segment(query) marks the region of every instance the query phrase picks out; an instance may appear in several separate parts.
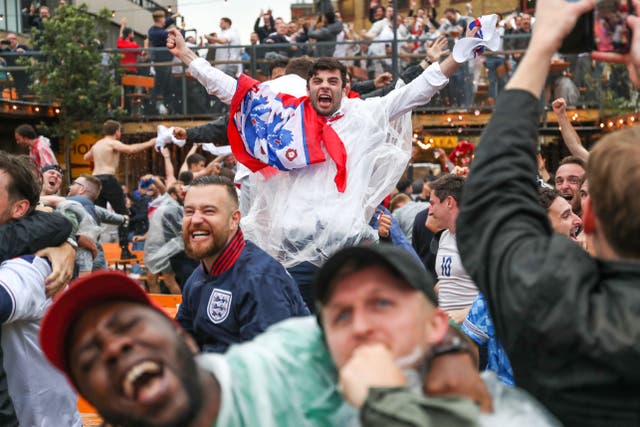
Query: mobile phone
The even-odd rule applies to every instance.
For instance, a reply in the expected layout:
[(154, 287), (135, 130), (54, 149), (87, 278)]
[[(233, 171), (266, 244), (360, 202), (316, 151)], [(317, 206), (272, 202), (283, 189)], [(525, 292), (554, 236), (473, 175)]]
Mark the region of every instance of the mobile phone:
[(631, 45), (631, 30), (626, 23), (626, 19), (632, 8), (632, 4), (630, 0), (598, 0), (593, 13), (594, 19), (594, 41), (597, 51), (604, 52), (628, 53)]
[(628, 53), (631, 45), (631, 30), (626, 23), (626, 18), (632, 11), (631, 0), (597, 0), (594, 10), (580, 16), (573, 30), (564, 40), (559, 53), (578, 53), (596, 51), (603, 52)]

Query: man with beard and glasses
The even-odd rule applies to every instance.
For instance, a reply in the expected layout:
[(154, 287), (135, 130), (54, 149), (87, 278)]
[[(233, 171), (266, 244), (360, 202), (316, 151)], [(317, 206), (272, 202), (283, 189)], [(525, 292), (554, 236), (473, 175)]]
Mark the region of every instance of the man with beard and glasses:
[(220, 405), (220, 387), (215, 377), (196, 365), (193, 355), (198, 350), (193, 340), (152, 303), (145, 292), (136, 282), (119, 272), (101, 271), (77, 280), (52, 306), (43, 319), (40, 340), (44, 352), (51, 363), (65, 374), (68, 380), (88, 402), (94, 405), (107, 424), (122, 427), (210, 427), (215, 421)]
[(182, 291), (183, 299), (176, 317), (181, 326), (195, 338), (200, 348), (206, 352), (224, 352), (231, 344), (249, 340), (266, 329), (269, 325), (290, 317), (309, 315), (308, 310), (293, 279), (278, 262), (251, 242), (245, 240), (239, 225), (241, 215), (238, 209), (238, 199), (235, 187), (228, 178), (217, 176), (206, 176), (194, 180), (184, 198), (184, 218), (182, 228), (185, 251), (190, 257), (200, 261), (200, 265), (189, 278)]

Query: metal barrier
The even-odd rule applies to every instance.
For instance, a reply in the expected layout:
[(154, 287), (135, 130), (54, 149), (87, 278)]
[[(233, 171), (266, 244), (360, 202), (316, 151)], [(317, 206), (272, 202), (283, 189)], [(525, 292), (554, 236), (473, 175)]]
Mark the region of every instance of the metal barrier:
[[(401, 76), (403, 69), (425, 58), (424, 47), (425, 41), (412, 38), (397, 40), (398, 49), (394, 52), (390, 47), (392, 40), (373, 41), (315, 42), (300, 43), (197, 47), (193, 48), (200, 56), (221, 58), (225, 49), (242, 49), (242, 57), (234, 60), (210, 60), (215, 67), (230, 69), (232, 65), (257, 79), (268, 79), (268, 66), (273, 59), (295, 57), (303, 55), (311, 56), (320, 48), (340, 47), (341, 56), (333, 56), (347, 64), (354, 76), (373, 76), (386, 70)], [(508, 48), (527, 35), (504, 35), (504, 50), (495, 53), (489, 52), (481, 59), (475, 60), (463, 66), (450, 80), (449, 85), (427, 105), (418, 109), (424, 111), (476, 110), (491, 110), (495, 98), (517, 66), (519, 58), (526, 50)], [(588, 55), (567, 55), (553, 63), (543, 99), (544, 104), (548, 106), (556, 94), (564, 94), (574, 106), (581, 108), (596, 108), (600, 110), (608, 107), (607, 103), (615, 105), (617, 99), (630, 99), (632, 91), (626, 71), (623, 67), (592, 63)], [(148, 96), (134, 108), (125, 102), (129, 114), (140, 116), (209, 116), (225, 112), (227, 107), (207, 94), (202, 86), (190, 76), (181, 62), (166, 61), (162, 62), (140, 62), (125, 65), (129, 68), (136, 68), (138, 75), (152, 75), (162, 69), (171, 69), (170, 77), (162, 88), (157, 86), (150, 91)], [(39, 57), (38, 52), (15, 53), (11, 52), (0, 52), (0, 57), (4, 64), (0, 69), (0, 85), (4, 99), (32, 101), (33, 97), (28, 90), (30, 79), (25, 66), (17, 65), (17, 57)], [(166, 51), (165, 47), (144, 49), (108, 49), (104, 51), (114, 62), (124, 53), (145, 50), (152, 56), (157, 52)], [(384, 45), (385, 55), (367, 55), (368, 50), (381, 51), (380, 44)], [(122, 93), (125, 98), (137, 89), (125, 88)], [(398, 63), (398, 70), (391, 69), (391, 63)], [(395, 54), (396, 61), (391, 60)]]

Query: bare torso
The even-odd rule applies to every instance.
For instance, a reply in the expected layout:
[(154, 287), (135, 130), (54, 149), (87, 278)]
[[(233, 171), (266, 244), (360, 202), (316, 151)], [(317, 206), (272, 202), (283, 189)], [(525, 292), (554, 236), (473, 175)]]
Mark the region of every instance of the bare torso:
[(119, 162), (120, 154), (115, 147), (117, 140), (111, 137), (107, 136), (94, 144), (91, 150), (93, 157), (92, 159), (94, 163), (93, 175), (101, 175), (105, 174), (112, 175), (116, 175)]

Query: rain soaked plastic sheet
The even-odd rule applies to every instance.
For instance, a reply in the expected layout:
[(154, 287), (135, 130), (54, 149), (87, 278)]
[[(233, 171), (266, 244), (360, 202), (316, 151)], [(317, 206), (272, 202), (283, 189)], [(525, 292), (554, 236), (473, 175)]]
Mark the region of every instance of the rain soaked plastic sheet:
[(314, 317), (287, 319), (273, 326), (250, 342), (232, 346), (225, 355), (205, 354), (198, 357), (199, 365), (214, 373), (221, 387), (221, 404), (216, 425), (225, 427), (258, 426), (262, 427), (357, 426), (358, 415), (356, 410), (344, 402), (336, 388), (337, 373), (324, 343), (322, 335)]
[[(343, 99), (338, 119), (334, 118), (331, 126), (342, 140), (347, 154), (346, 168), (347, 178), (346, 189), (342, 194), (337, 190), (334, 180), (337, 168), (331, 159), (300, 169), (284, 172), (268, 168), (242, 179), (243, 211), (247, 212), (241, 223), (246, 238), (252, 241), (288, 268), (305, 261), (320, 265), (333, 253), (343, 247), (378, 239), (376, 231), (369, 227), (368, 223), (376, 207), (392, 189), (404, 170), (410, 157), (412, 128), (410, 114), (411, 109), (427, 103), (436, 92), (448, 83), (438, 64), (432, 64), (425, 72), (402, 89), (393, 91), (384, 97), (367, 99)], [(228, 103), (236, 90), (236, 81), (213, 68), (205, 60), (193, 60), (188, 69), (208, 91)]]
[(282, 172), (269, 168), (270, 174), (254, 173), (248, 179), (252, 197), (248, 214), (242, 221), (242, 227), (246, 237), (268, 252), (288, 268), (305, 260), (319, 266), (329, 256), (340, 248), (362, 242), (378, 240), (377, 234), (368, 224), (375, 208), (391, 190), (403, 172), (410, 157), (411, 131), (410, 112), (391, 122), (380, 118), (389, 117), (388, 104), (377, 97), (366, 102), (358, 99), (344, 100), (342, 106), (343, 116), (332, 126), (342, 138), (347, 154), (347, 179), (346, 190), (342, 193), (338, 191), (334, 182), (337, 169), (327, 154), (327, 161), (297, 170)]
[(185, 249), (182, 237), (182, 227), (183, 211), (181, 206), (166, 193), (163, 201), (151, 216), (149, 223), (149, 229), (145, 243), (144, 250), (144, 261), (149, 271), (154, 274), (158, 274), (170, 268), (170, 258)]

